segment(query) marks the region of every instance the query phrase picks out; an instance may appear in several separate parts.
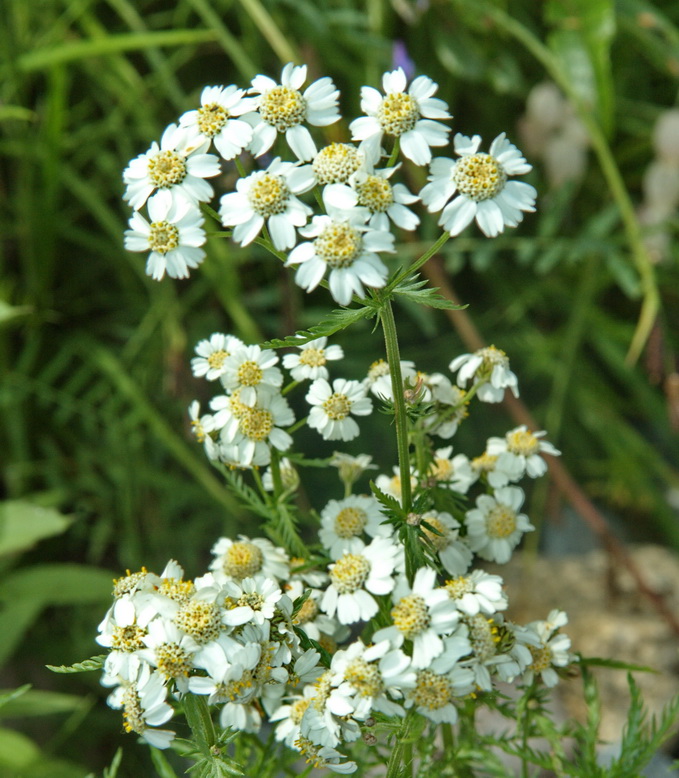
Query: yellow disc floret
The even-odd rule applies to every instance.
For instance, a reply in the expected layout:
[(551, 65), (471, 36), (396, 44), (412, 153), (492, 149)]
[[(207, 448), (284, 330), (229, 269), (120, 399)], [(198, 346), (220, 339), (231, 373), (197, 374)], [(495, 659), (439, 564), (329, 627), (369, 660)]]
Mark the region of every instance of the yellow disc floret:
[(381, 213), (387, 211), (390, 206), (394, 203), (393, 191), (391, 185), (387, 179), (379, 176), (369, 175), (366, 179), (357, 186), (358, 200), (359, 205), (365, 206), (373, 213)]
[(331, 269), (344, 268), (352, 265), (362, 252), (362, 240), (360, 232), (348, 224), (339, 222), (333, 222), (322, 230), (321, 234), (314, 240), (313, 244), (316, 255), (326, 262)]
[(204, 135), (212, 138), (220, 132), (230, 117), (229, 112), (222, 106), (217, 103), (213, 103), (201, 107), (198, 111), (197, 125), (200, 132)]
[(473, 200), (479, 202), (495, 197), (503, 188), (507, 180), (507, 176), (499, 161), (484, 152), (471, 155), (465, 155), (458, 160), (452, 172), (452, 178), (459, 191)]
[(486, 530), (489, 537), (496, 539), (501, 539), (506, 538), (513, 534), (517, 527), (516, 514), (510, 507), (500, 504), (498, 504), (490, 510), (486, 521)]
[(344, 679), (351, 684), (354, 689), (363, 697), (375, 697), (382, 693), (384, 689), (384, 685), (382, 677), (378, 667), (365, 661), (365, 659), (358, 657), (347, 665), (344, 675)]
[(266, 440), (274, 428), (274, 423), (272, 414), (268, 410), (260, 408), (249, 408), (243, 414), (239, 420), (239, 429), (241, 433), (251, 440), (259, 442)]
[(290, 192), (284, 177), (267, 173), (262, 175), (254, 182), (248, 194), (248, 199), (253, 209), (260, 215), (265, 218), (282, 213), (286, 210), (290, 196)]
[(361, 164), (361, 156), (354, 146), (342, 143), (332, 143), (320, 150), (314, 159), (312, 166), (319, 184), (323, 185), (335, 183), (345, 183), (353, 173), (357, 171)]
[(359, 508), (353, 507), (345, 507), (339, 511), (335, 519), (334, 526), (336, 534), (341, 538), (346, 539), (359, 535), (363, 530), (367, 522), (367, 515), (365, 511)]
[(154, 222), (150, 225), (150, 230), (148, 239), (149, 249), (163, 255), (175, 249), (179, 246), (179, 231), (176, 226), (166, 221)]
[(223, 568), (224, 573), (232, 578), (240, 580), (247, 577), (251, 577), (261, 570), (263, 563), (263, 554), (260, 548), (253, 543), (245, 541), (234, 542), (228, 549), (224, 555)]
[(326, 364), (325, 349), (309, 347), (302, 350), (299, 356), (300, 364), (312, 367), (319, 367)]
[(401, 598), (391, 611), (391, 616), (395, 625), (405, 637), (411, 639), (429, 627), (430, 623), (430, 618), (425, 601), (420, 595), (412, 594)]
[(299, 91), (285, 86), (276, 86), (262, 94), (259, 110), (261, 118), (268, 124), (274, 126), (280, 133), (299, 124), (305, 119), (306, 111), (306, 103)]
[(334, 421), (340, 421), (344, 419), (349, 415), (351, 408), (351, 403), (346, 395), (335, 392), (328, 399), (323, 402), (322, 407), (329, 418)]
[(172, 150), (159, 151), (155, 156), (148, 160), (148, 171), (149, 177), (154, 185), (159, 188), (167, 188), (181, 183), (187, 175), (187, 170), (186, 163), (178, 153)]
[(509, 452), (517, 455), (530, 456), (539, 451), (539, 440), (529, 430), (517, 430), (507, 435), (507, 448)]
[(409, 93), (389, 93), (382, 101), (377, 113), (377, 119), (384, 132), (397, 137), (413, 129), (420, 117), (417, 101)]
[(449, 680), (444, 676), (437, 674), (430, 670), (422, 670), (417, 673), (416, 687), (410, 694), (416, 705), (431, 711), (438, 710), (446, 705), (451, 701), (453, 694), (452, 686)]
[(357, 554), (344, 554), (334, 565), (329, 574), (332, 583), (340, 594), (352, 593), (361, 588), (368, 577), (371, 567), (369, 561), (361, 555)]
[(158, 669), (166, 678), (173, 678), (186, 677), (192, 668), (191, 655), (186, 650), (176, 643), (169, 642), (157, 646), (155, 650), (155, 657)]

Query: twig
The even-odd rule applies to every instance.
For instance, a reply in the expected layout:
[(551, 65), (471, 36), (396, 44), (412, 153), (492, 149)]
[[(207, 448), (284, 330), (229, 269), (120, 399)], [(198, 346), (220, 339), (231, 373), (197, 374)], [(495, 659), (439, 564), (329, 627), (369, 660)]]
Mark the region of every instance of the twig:
[[(589, 499), (560, 460), (553, 457), (546, 457), (552, 482), (556, 488), (598, 537), (610, 555), (620, 564), (626, 568), (634, 580), (639, 591), (649, 601), (675, 634), (679, 637), (679, 621), (663, 597), (649, 586), (639, 568), (628, 552), (625, 546), (611, 531), (606, 520)], [(465, 310), (445, 310), (446, 314), (468, 348), (473, 351), (483, 348), (487, 345)], [(459, 301), (444, 270), (440, 257), (434, 257), (423, 267), (423, 272), (444, 297), (459, 305)], [(522, 401), (507, 391), (503, 402), (509, 414), (517, 423), (526, 425), (529, 429), (536, 430), (539, 426)]]

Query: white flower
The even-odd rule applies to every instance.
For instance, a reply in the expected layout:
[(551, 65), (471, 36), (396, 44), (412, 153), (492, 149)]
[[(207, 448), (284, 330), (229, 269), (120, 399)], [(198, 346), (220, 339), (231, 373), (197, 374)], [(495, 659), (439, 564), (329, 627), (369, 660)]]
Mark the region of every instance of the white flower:
[(522, 645), (517, 652), (501, 653), (497, 652), (501, 641), (500, 629), (507, 630), (502, 621), (501, 616), (489, 617), (481, 613), (474, 615), (464, 615), (463, 620), (468, 629), (469, 639), (472, 645), (473, 657), (463, 662), (464, 666), (470, 668), (474, 673), (476, 687), (489, 692), (493, 687), (491, 677), (491, 671), (497, 673), (503, 680), (508, 682), (520, 672), (522, 667), (529, 658), (529, 653)]
[(290, 353), (283, 356), (283, 366), (290, 371), (293, 379), (299, 381), (308, 379), (313, 380), (320, 378), (328, 379), (329, 375), (326, 365), (328, 361), (340, 360), (344, 357), (343, 349), (338, 345), (327, 346), (327, 337), (323, 337), (310, 341), (299, 347), (300, 353)]
[(352, 761), (346, 762), (340, 761), (346, 757), (330, 746), (319, 746), (301, 735), (294, 745), (306, 759), (306, 761), (313, 764), (317, 769), (326, 768), (332, 772), (340, 774), (350, 774), (356, 771), (357, 767), (356, 763)]
[(353, 707), (352, 717), (363, 722), (374, 709), (387, 716), (403, 716), (404, 712), (402, 706), (392, 701), (391, 697), (401, 698), (403, 691), (412, 688), (415, 684), (415, 673), (411, 668), (410, 659), (401, 650), (392, 648), (390, 642), (386, 641), (367, 647), (358, 639), (345, 650), (339, 651), (334, 655), (330, 669), (333, 674), (332, 683), (338, 687), (330, 695), (330, 700), (337, 694), (342, 695)]
[[(394, 396), (390, 371), (388, 363), (383, 359), (378, 359), (370, 365), (366, 378), (363, 381), (364, 385), (379, 399), (393, 401)], [(413, 361), (400, 360), (400, 364), (401, 374), (404, 382), (410, 382), (416, 379), (418, 375)]]
[(310, 427), (317, 429), (325, 440), (351, 440), (359, 435), (359, 426), (350, 415), (365, 416), (371, 414), (373, 407), (371, 399), (366, 396), (365, 388), (357, 381), (342, 379), (334, 379), (332, 386), (324, 379), (320, 378), (313, 382), (306, 396), (306, 400), (312, 407), (307, 422)]
[(454, 699), (462, 697), (474, 691), (474, 675), (472, 671), (457, 664), (459, 659), (471, 652), (471, 645), (467, 637), (467, 629), (462, 624), (458, 634), (444, 639), (444, 650), (429, 666), (417, 672), (415, 685), (407, 694), (406, 707), (416, 707), (417, 712), (436, 723), (444, 722), (454, 724), (458, 717)]
[(245, 578), (254, 576), (258, 574), (281, 581), (287, 579), (289, 575), (289, 562), (287, 554), (282, 548), (274, 546), (270, 541), (264, 538), (250, 538), (240, 535), (237, 541), (224, 537), (220, 538), (210, 552), (216, 557), (210, 565), (210, 570), (214, 571), (216, 580), (220, 583), (229, 580), (240, 581)]
[(367, 621), (378, 612), (378, 605), (372, 594), (381, 595), (390, 593), (394, 586), (393, 572), (396, 565), (399, 549), (390, 539), (377, 537), (368, 545), (351, 553), (347, 553), (334, 563), (329, 565), (330, 583), (321, 600), (321, 609), (332, 617), (337, 611), (337, 617), (341, 624), (351, 624), (361, 621)]
[(478, 474), (474, 472), (467, 456), (463, 454), (459, 454), (451, 458), (453, 447), (449, 446), (435, 451), (433, 460), (426, 475), (435, 480), (439, 484), (462, 494), (466, 494), (472, 484), (478, 480)]
[[(381, 492), (394, 498), (400, 503), (402, 499), (402, 486), (399, 466), (394, 466), (393, 471), (394, 475), (392, 477), (382, 474), (375, 479), (375, 485)], [(411, 464), (411, 474), (410, 479), (411, 491), (417, 487), (418, 482)]]
[(274, 616), (276, 604), (281, 598), (283, 593), (278, 585), (273, 579), (259, 575), (238, 581), (227, 581), (222, 589), (223, 603), (225, 608), (224, 621), (228, 626), (239, 626), (251, 621), (257, 624), (263, 624), (265, 620), (271, 620)]
[(509, 486), (495, 490), (493, 498), (489, 495), (480, 495), (476, 501), (476, 508), (466, 512), (465, 520), (468, 541), (472, 550), (484, 559), (503, 564), (509, 561), (513, 549), (517, 546), (525, 532), (535, 530), (526, 515), (518, 512), (524, 500), (524, 493), (520, 488)]
[(477, 392), (479, 399), (485, 402), (493, 403), (502, 401), (505, 389), (510, 388), (515, 397), (519, 397), (518, 380), (515, 374), (510, 370), (508, 357), (503, 351), (491, 345), (481, 349), (471, 354), (464, 354), (451, 361), (449, 368), (452, 372), (458, 371), (457, 383), (464, 388), (470, 378), (481, 383)]
[(188, 688), (188, 676), (193, 667), (193, 656), (200, 646), (192, 637), (181, 630), (174, 623), (163, 618), (157, 618), (150, 622), (147, 629), (147, 634), (141, 639), (147, 648), (139, 650), (138, 655), (147, 662), (157, 668), (160, 675), (164, 677), (167, 681), (174, 680), (179, 690), (183, 692)]
[(507, 598), (503, 591), (503, 579), (499, 576), (490, 574), (477, 568), (468, 574), (446, 581), (445, 587), (449, 595), (455, 602), (459, 611), (472, 616), (482, 613), (489, 616), (507, 608), (508, 602)]
[(301, 94), (300, 90), (306, 81), (307, 67), (288, 64), (283, 68), (280, 85), (267, 76), (257, 75), (252, 81), (250, 93), (260, 95), (256, 100), (258, 111), (253, 127), (254, 131), (250, 149), (255, 156), (259, 157), (271, 148), (279, 132), (284, 133), (287, 143), (298, 158), (303, 161), (312, 159), (316, 153), (316, 147), (309, 131), (302, 123), (323, 127), (338, 121), (340, 117), (337, 106), (339, 93), (330, 77), (325, 77), (315, 81)]
[(279, 707), (269, 718), (269, 722), (279, 722), (275, 729), (275, 740), (284, 742), (290, 748), (294, 748), (294, 744), (301, 734), (301, 722), (305, 712), (313, 700), (316, 690), (314, 686), (308, 685), (304, 687), (302, 695), (294, 695), (288, 698), (290, 702)]
[(524, 424), (506, 433), (504, 438), (493, 437), (488, 440), (486, 451), (489, 455), (498, 457), (494, 470), (489, 476), (489, 481), (493, 487), (503, 486), (512, 481), (519, 480), (525, 474), (532, 478), (541, 477), (547, 470), (547, 464), (540, 454), (544, 453), (558, 457), (560, 453), (551, 443), (539, 439), (547, 434), (545, 431), (530, 432)]
[(386, 519), (375, 497), (369, 496), (358, 496), (352, 495), (340, 501), (332, 500), (328, 503), (321, 513), (321, 528), (319, 532), (319, 537), (324, 547), (328, 549), (332, 559), (338, 559), (346, 552), (350, 552), (363, 547), (360, 537), (365, 533), (371, 536), (389, 537), (392, 533), (391, 525), (381, 523)]
[(386, 134), (399, 139), (402, 153), (417, 165), (427, 165), (431, 159), (431, 147), (445, 146), (450, 129), (438, 121), (452, 118), (444, 101), (433, 97), (439, 86), (425, 75), (415, 78), (406, 92), (407, 78), (401, 67), (395, 70), (384, 74), (382, 80), (385, 97), (378, 90), (366, 86), (361, 88), (361, 108), (367, 116), (357, 118), (350, 125), (353, 139), (361, 141), (361, 149), (372, 162), (376, 162), (381, 155), (382, 137)]
[(508, 176), (526, 173), (532, 169), (517, 148), (507, 140), (504, 133), (498, 136), (491, 145), (489, 154), (477, 152), (482, 138), (476, 134), (472, 139), (458, 133), (455, 137), (455, 151), (461, 156), (459, 160), (441, 157), (432, 161), (429, 182), (420, 192), (421, 199), (432, 213), (443, 209), (439, 223), (453, 235), (457, 235), (475, 219), (481, 230), (489, 237), (494, 237), (504, 231), (505, 226), (515, 227), (523, 220), (523, 212), (534, 212), (537, 193), (534, 187), (523, 182), (507, 180)]
[(262, 389), (266, 388), (276, 390), (282, 385), (283, 375), (279, 368), (275, 367), (279, 360), (278, 355), (272, 350), (263, 350), (257, 345), (239, 347), (230, 353), (225, 359), (221, 379), (223, 387), (231, 393), (238, 391), (238, 401), (244, 405), (251, 407), (255, 405)]
[(348, 182), (350, 176), (360, 168), (364, 161), (363, 156), (354, 145), (349, 144), (333, 142), (320, 150), (313, 159), (312, 166), (318, 184), (322, 185)]
[(251, 141), (253, 132), (250, 124), (242, 119), (236, 118), (255, 110), (255, 99), (244, 97), (245, 92), (233, 85), (225, 86), (206, 86), (201, 93), (201, 108), (184, 113), (179, 120), (180, 126), (188, 128), (198, 135), (201, 140), (213, 141), (216, 148), (225, 160), (230, 160), (237, 156)]
[(123, 179), (127, 187), (123, 198), (136, 210), (140, 209), (155, 190), (167, 190), (173, 200), (179, 195), (193, 203), (209, 201), (214, 193), (212, 187), (205, 179), (220, 174), (219, 157), (204, 153), (209, 145), (207, 141), (183, 128), (170, 124), (162, 135), (160, 145), (154, 142), (148, 151), (132, 160), (123, 173)]
[(543, 682), (548, 687), (555, 686), (560, 678), (553, 667), (566, 667), (572, 660), (569, 651), (571, 644), (570, 638), (557, 630), (568, 623), (567, 615), (563, 611), (551, 610), (546, 621), (534, 621), (524, 627), (514, 627), (514, 633), (515, 639), (526, 646), (531, 653), (532, 661), (525, 671), (521, 679), (524, 684), (531, 684), (538, 674)]
[(277, 156), (265, 170), (257, 171), (244, 178), (238, 179), (235, 192), (221, 196), (219, 213), (224, 226), (236, 226), (232, 234), (233, 240), (242, 245), (249, 245), (259, 234), (265, 225), (276, 249), (282, 251), (292, 248), (297, 240), (295, 228), (304, 226), (313, 210), (295, 196), (311, 189), (315, 183), (311, 168), (307, 165), (300, 167), (294, 163), (281, 161)]
[(134, 681), (137, 677), (141, 661), (136, 652), (146, 647), (143, 639), (148, 633), (147, 629), (148, 623), (156, 615), (153, 609), (146, 607), (147, 599), (144, 595), (127, 594), (116, 599), (99, 626), (99, 635), (95, 638), (98, 644), (111, 649), (105, 661), (103, 685), (108, 686), (117, 685), (121, 680)]
[(337, 208), (345, 208), (366, 207), (371, 214), (368, 224), (373, 229), (388, 231), (390, 227), (389, 220), (402, 229), (409, 231), (416, 229), (420, 222), (419, 217), (406, 207), (418, 201), (419, 197), (413, 194), (401, 183), (392, 185), (389, 180), (398, 167), (394, 167), (380, 170), (372, 170), (360, 169), (351, 176), (348, 185), (341, 183), (329, 185), (324, 191), (324, 197)]
[(208, 672), (208, 676), (192, 676), (189, 680), (189, 689), (193, 694), (209, 695), (208, 703), (212, 705), (225, 702), (247, 702), (253, 698), (256, 692), (256, 685), (253, 681), (253, 672), (261, 657), (261, 646), (259, 642), (248, 641), (243, 643), (228, 635), (223, 635), (219, 639), (208, 644), (195, 656), (195, 666)]
[(127, 250), (135, 252), (150, 252), (146, 266), (146, 274), (157, 280), (161, 280), (165, 274), (173, 278), (188, 278), (190, 269), (198, 267), (205, 257), (205, 251), (201, 248), (207, 239), (203, 228), (203, 218), (198, 208), (192, 203), (180, 197), (173, 198), (164, 190), (148, 200), (150, 223), (136, 210), (129, 221), (130, 228), (125, 233), (124, 245)]
[(210, 337), (199, 342), (194, 350), (197, 356), (191, 359), (192, 374), (197, 377), (204, 377), (210, 381), (217, 379), (224, 373), (225, 360), (231, 353), (240, 348), (244, 348), (245, 344), (235, 336), (219, 333), (213, 333)]
[(376, 631), (373, 636), (373, 641), (390, 640), (395, 647), (400, 647), (406, 639), (412, 641), (412, 666), (417, 669), (428, 667), (433, 659), (440, 655), (444, 650), (444, 645), (441, 635), (449, 635), (456, 627), (459, 617), (455, 604), (450, 599), (444, 587), (436, 587), (436, 571), (429, 567), (422, 567), (416, 572), (412, 589), (404, 578), (399, 581), (392, 595), (394, 606), (391, 611), (393, 625)]
[(468, 414), (467, 408), (468, 404), (465, 391), (456, 386), (444, 375), (440, 373), (425, 374), (419, 373), (424, 385), (428, 389), (435, 404), (432, 414), (424, 417), (424, 426), (432, 434), (444, 439), (450, 439), (456, 432), (460, 423)]
[(107, 700), (108, 705), (115, 709), (123, 708), (124, 727), (127, 732), (135, 732), (151, 745), (160, 749), (168, 748), (176, 734), (170, 730), (154, 729), (169, 720), (173, 714), (173, 709), (166, 701), (167, 689), (159, 673), (153, 672), (147, 664), (141, 666), (138, 677), (132, 682), (126, 683), (114, 690)]
[[(452, 575), (461, 575), (465, 573), (471, 563), (473, 555), (468, 545), (459, 538), (460, 523), (447, 512), (429, 511), (422, 515), (420, 528), (427, 541), (437, 554), (445, 570)], [(424, 526), (425, 522), (429, 526)]]
[(309, 226), (300, 229), (300, 234), (313, 240), (299, 244), (290, 252), (285, 266), (299, 265), (295, 275), (295, 282), (308, 291), (314, 290), (322, 281), (325, 274), (329, 268), (328, 282), (332, 298), (342, 305), (349, 305), (353, 293), (361, 298), (365, 296), (364, 286), (380, 288), (386, 284), (387, 269), (376, 252), (394, 252), (394, 237), (391, 233), (367, 227), (365, 223), (369, 215), (366, 209), (339, 210), (326, 201), (327, 215), (315, 216)]

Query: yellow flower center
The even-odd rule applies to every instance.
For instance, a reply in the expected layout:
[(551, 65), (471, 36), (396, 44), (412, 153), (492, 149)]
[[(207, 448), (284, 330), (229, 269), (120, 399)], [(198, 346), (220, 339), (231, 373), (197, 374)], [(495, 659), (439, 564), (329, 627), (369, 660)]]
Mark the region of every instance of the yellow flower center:
[(167, 188), (181, 183), (187, 174), (187, 170), (186, 163), (179, 154), (172, 150), (159, 151), (155, 156), (148, 160), (148, 171), (149, 177), (154, 185), (159, 188)]
[(311, 702), (311, 698), (304, 698), (297, 700), (291, 705), (290, 718), (295, 725), (300, 725), (303, 716)]
[(197, 123), (199, 131), (204, 135), (211, 138), (218, 134), (227, 122), (230, 117), (229, 112), (220, 105), (216, 103), (212, 103), (201, 107), (198, 111), (198, 118)]
[(486, 529), (487, 533), (491, 538), (500, 539), (508, 537), (515, 531), (517, 526), (516, 518), (516, 514), (510, 507), (500, 504), (491, 509), (486, 520)]
[(264, 441), (268, 438), (274, 427), (273, 416), (268, 410), (257, 408), (249, 408), (243, 414), (239, 421), (239, 429), (241, 433), (251, 440), (258, 442)]
[(462, 576), (446, 581), (445, 586), (451, 599), (461, 599), (464, 595), (473, 591), (473, 585), (467, 577)]
[(365, 511), (359, 508), (353, 507), (346, 507), (341, 509), (335, 518), (335, 531), (338, 536), (345, 539), (359, 535), (363, 530), (367, 522), (367, 515)]
[(446, 705), (451, 701), (453, 694), (452, 686), (449, 680), (444, 676), (437, 674), (430, 670), (422, 670), (417, 673), (416, 687), (410, 694), (416, 705), (431, 711), (438, 710)]
[(437, 518), (424, 515), (423, 520), (441, 534), (437, 534), (426, 527), (422, 526), (422, 531), (432, 546), (439, 552), (445, 548), (449, 542), (449, 529)]
[(140, 571), (131, 574), (129, 570), (127, 570), (127, 576), (113, 580), (114, 585), (113, 596), (117, 599), (134, 591), (140, 582), (144, 580), (148, 574), (147, 568), (143, 567)]
[(321, 234), (313, 242), (316, 255), (325, 261), (329, 267), (334, 269), (348, 267), (360, 256), (362, 249), (362, 239), (359, 231), (344, 223), (333, 222), (322, 230)]
[(456, 163), (452, 173), (452, 179), (459, 191), (477, 202), (486, 200), (495, 197), (503, 188), (507, 180), (507, 176), (499, 161), (484, 152), (471, 155), (464, 155)]
[(236, 602), (233, 607), (242, 607), (247, 606), (251, 608), (255, 611), (260, 611), (265, 601), (261, 594), (254, 592), (244, 592)]
[(372, 363), (369, 368), (367, 376), (370, 381), (373, 382), (378, 378), (389, 374), (389, 364), (383, 359), (379, 359)]
[(147, 630), (135, 624), (132, 625), (115, 627), (112, 635), (112, 649), (128, 653), (144, 648), (143, 637), (147, 634)]
[(430, 618), (425, 601), (420, 595), (415, 594), (411, 594), (400, 599), (399, 601), (391, 611), (391, 616), (394, 623), (403, 634), (407, 638), (411, 639), (429, 627), (430, 623)]
[(420, 117), (419, 109), (416, 101), (411, 95), (402, 92), (388, 94), (382, 101), (377, 113), (377, 119), (382, 129), (387, 133), (397, 137), (414, 128)]
[(550, 667), (552, 657), (550, 649), (546, 646), (537, 647), (529, 645), (528, 647), (531, 653), (533, 661), (528, 668), (536, 672), (541, 672)]
[(446, 458), (435, 458), (429, 470), (430, 475), (438, 481), (448, 481), (454, 476), (454, 468), (452, 462)]
[(325, 349), (318, 349), (311, 347), (307, 347), (301, 351), (299, 359), (301, 364), (312, 367), (318, 367), (326, 364)]
[(526, 430), (518, 430), (507, 435), (507, 447), (509, 452), (519, 455), (530, 456), (539, 451), (539, 440), (530, 432)]
[(496, 655), (496, 645), (499, 641), (498, 631), (492, 619), (488, 619), (478, 613), (476, 616), (470, 617), (465, 620), (469, 628), (469, 639), (471, 643), (474, 655), (482, 662), (486, 661)]
[(175, 249), (179, 246), (179, 229), (174, 225), (165, 221), (160, 222), (153, 222), (150, 226), (150, 231), (148, 239), (149, 249), (163, 255)]
[(125, 690), (123, 694), (123, 706), (124, 728), (128, 733), (133, 732), (139, 734), (143, 734), (147, 727), (144, 718), (144, 713), (138, 693), (136, 684), (132, 683)]
[(187, 651), (175, 643), (163, 643), (155, 649), (155, 654), (158, 670), (167, 678), (187, 677), (192, 667), (191, 656)]
[(365, 661), (365, 659), (358, 657), (351, 662), (347, 667), (344, 674), (344, 678), (357, 690), (360, 696), (367, 697), (374, 697), (382, 693), (384, 686), (383, 680), (378, 667)]
[(222, 682), (216, 684), (216, 694), (221, 701), (234, 701), (244, 695), (252, 688), (253, 682), (252, 672), (246, 669), (240, 679), (230, 681), (226, 683)]
[(340, 594), (352, 593), (361, 588), (368, 577), (371, 567), (369, 561), (364, 557), (358, 554), (346, 554), (336, 562), (329, 574), (332, 583)]
[(166, 578), (162, 582), (159, 588), (160, 593), (164, 596), (180, 604), (188, 601), (195, 592), (195, 586), (193, 581), (184, 581), (180, 579)]
[(390, 183), (386, 178), (370, 175), (357, 187), (358, 199), (359, 204), (366, 207), (373, 213), (379, 213), (387, 211), (390, 206), (394, 203), (393, 191)]
[(228, 398), (229, 408), (235, 419), (240, 419), (250, 411), (250, 407), (239, 401), (239, 390), (237, 390)]
[(281, 85), (273, 88), (263, 93), (259, 108), (260, 115), (266, 123), (275, 127), (278, 132), (282, 132), (301, 123), (304, 119), (306, 114), (306, 104), (300, 92), (294, 89)]
[(344, 419), (349, 415), (351, 408), (351, 403), (346, 395), (335, 392), (321, 405), (329, 418), (334, 421), (340, 421)]
[(345, 183), (349, 178), (361, 166), (361, 158), (356, 148), (348, 144), (338, 143), (332, 143), (320, 150), (314, 159), (312, 166), (319, 184), (324, 185), (334, 183)]
[(209, 367), (213, 369), (221, 369), (225, 360), (229, 355), (228, 351), (222, 350), (217, 350), (208, 355), (207, 360)]
[(332, 690), (332, 674), (330, 671), (326, 671), (315, 681), (314, 686), (316, 690), (316, 693), (312, 699), (314, 706), (314, 708), (320, 712), (323, 711), (326, 702)]
[(297, 613), (293, 620), (293, 624), (300, 626), (313, 620), (319, 614), (319, 608), (315, 600), (314, 601), (310, 596), (303, 604)]
[(263, 554), (259, 547), (252, 543), (245, 541), (233, 543), (226, 552), (224, 556), (223, 569), (224, 573), (229, 576), (238, 580), (255, 575), (261, 569), (263, 562)]
[(487, 473), (493, 471), (495, 467), (498, 458), (497, 455), (491, 455), (487, 452), (471, 460), (471, 468), (477, 472), (483, 472)]
[(191, 636), (199, 643), (206, 643), (218, 637), (222, 629), (221, 615), (219, 609), (212, 603), (193, 600), (183, 605), (175, 616), (174, 621), (178, 627)]
[(281, 176), (266, 173), (259, 177), (252, 185), (248, 194), (248, 200), (255, 211), (263, 217), (267, 218), (275, 214), (283, 213), (286, 209), (290, 195), (285, 179)]
[(244, 361), (239, 367), (237, 373), (238, 382), (243, 386), (256, 386), (262, 381), (263, 375), (263, 371), (255, 361)]

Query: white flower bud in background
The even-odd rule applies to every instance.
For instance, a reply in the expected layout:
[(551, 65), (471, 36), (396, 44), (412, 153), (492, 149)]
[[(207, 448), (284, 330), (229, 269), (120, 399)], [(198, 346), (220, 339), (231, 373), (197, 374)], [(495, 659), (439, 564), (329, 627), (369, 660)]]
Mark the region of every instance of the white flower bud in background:
[(653, 133), (653, 146), (656, 153), (662, 160), (679, 164), (679, 109), (672, 109), (665, 112), (661, 115), (656, 123)]

